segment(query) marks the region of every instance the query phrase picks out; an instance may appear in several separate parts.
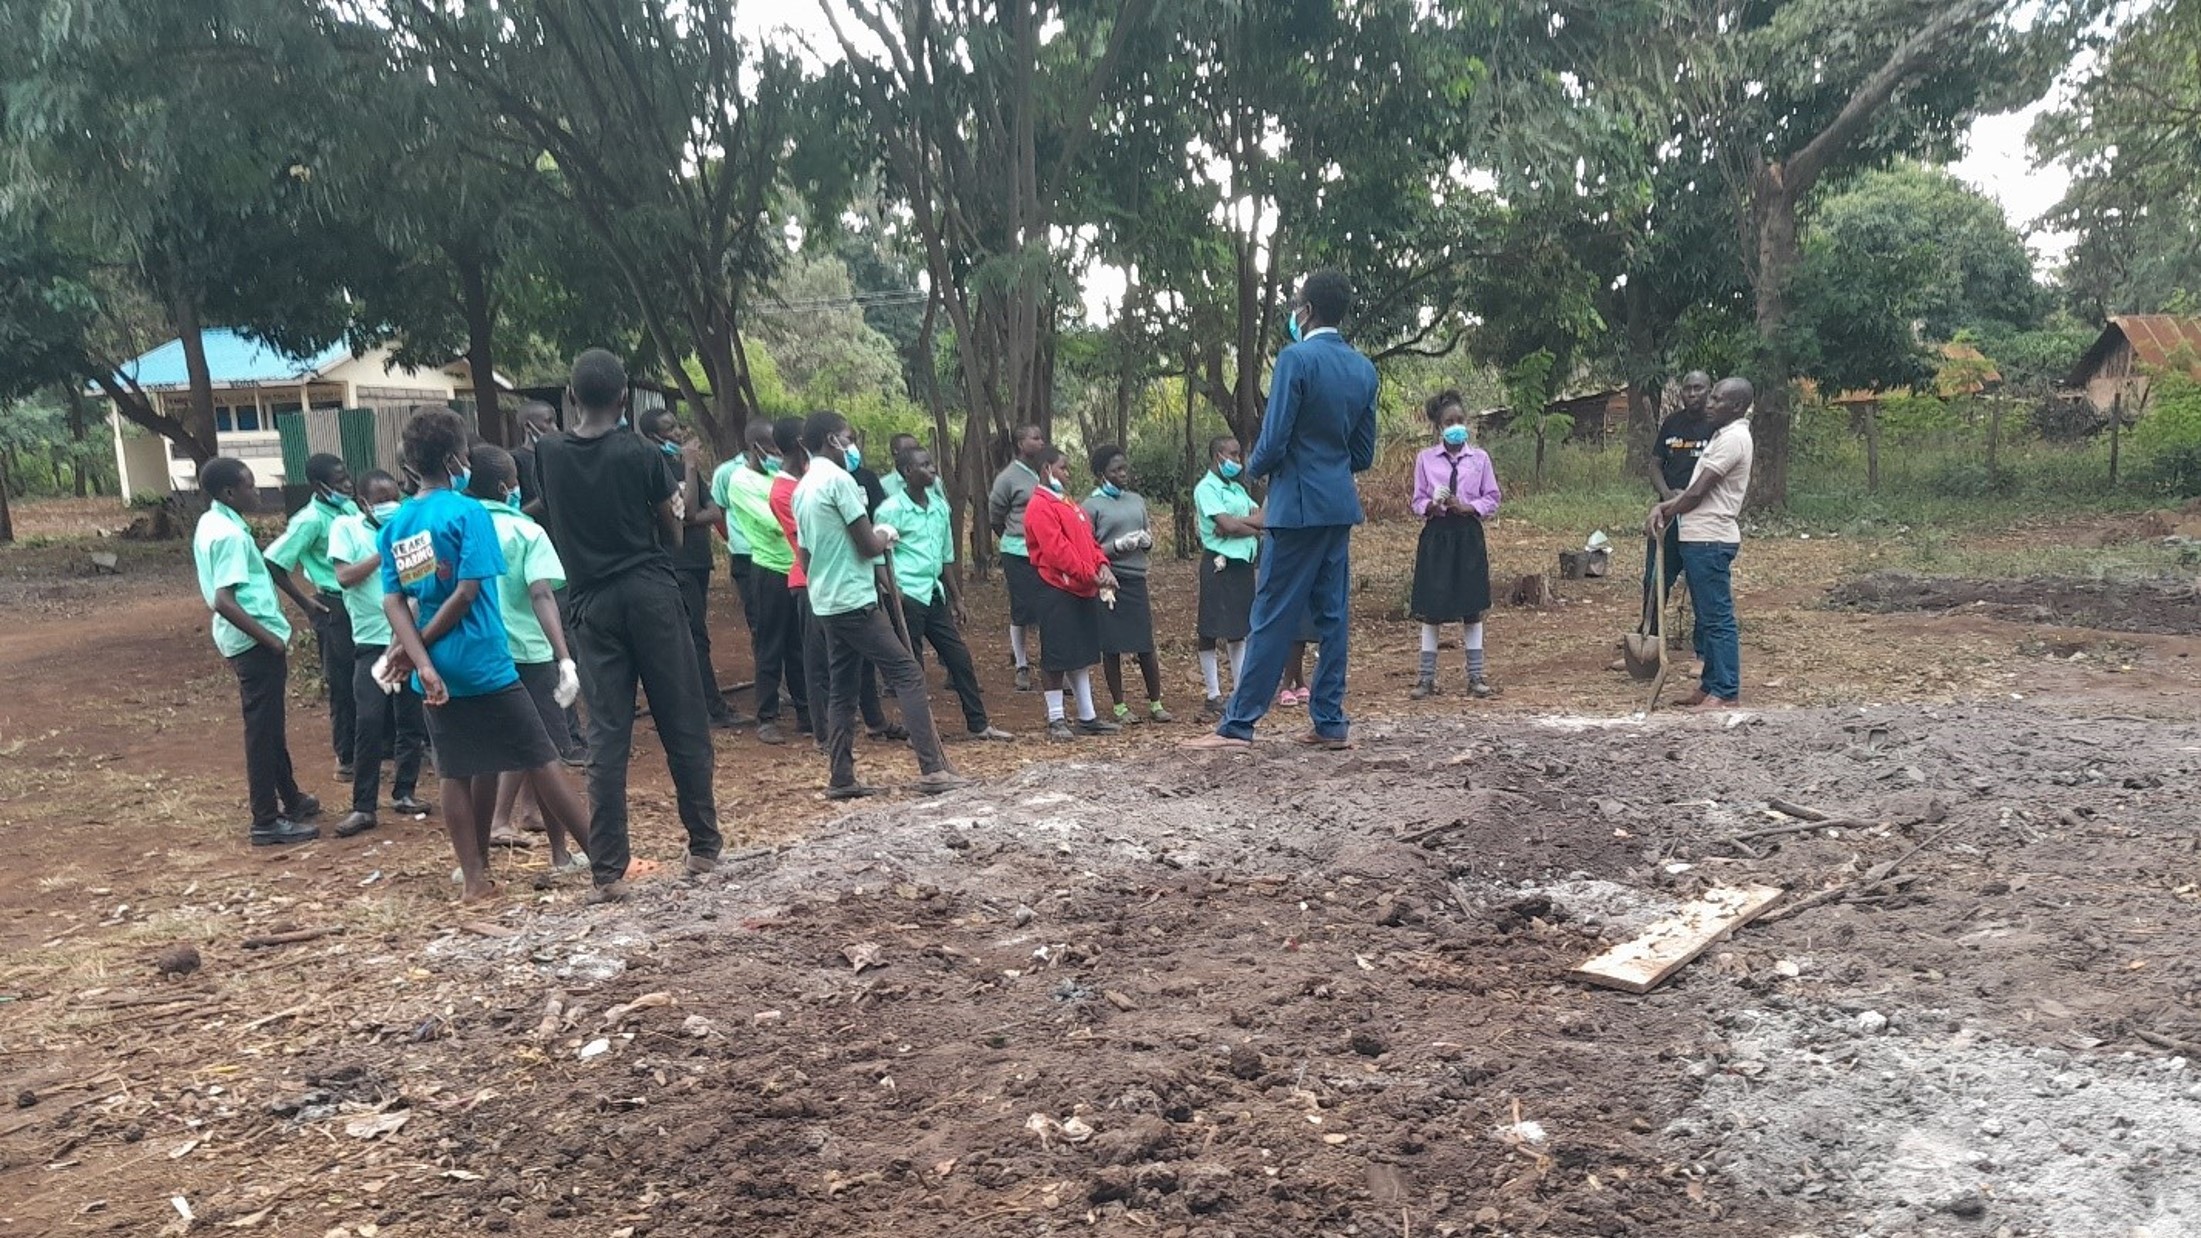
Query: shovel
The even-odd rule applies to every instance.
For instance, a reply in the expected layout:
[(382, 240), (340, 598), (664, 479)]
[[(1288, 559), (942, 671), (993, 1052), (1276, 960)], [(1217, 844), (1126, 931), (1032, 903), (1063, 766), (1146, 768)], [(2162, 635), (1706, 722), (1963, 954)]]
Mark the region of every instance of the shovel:
[(1643, 592), (1643, 611), (1638, 629), (1624, 635), (1623, 661), (1628, 674), (1636, 681), (1649, 681), (1659, 670), (1664, 643), (1662, 629), (1666, 599), (1663, 595), (1664, 571), (1664, 538), (1653, 539), (1654, 571)]
[[(1665, 638), (1662, 631), (1652, 635), (1648, 639), (1655, 643), (1655, 664), (1651, 678), (1651, 686), (1644, 707), (1634, 717), (1640, 721), (1655, 710), (1667, 676), (1668, 662)], [(1659, 536), (1655, 547), (1653, 585), (1655, 592), (1657, 627), (1662, 629), (1666, 616), (1667, 592), (1664, 571), (1664, 536)], [(1631, 656), (1635, 652), (1634, 643), (1639, 637), (1631, 635), (1629, 639)]]

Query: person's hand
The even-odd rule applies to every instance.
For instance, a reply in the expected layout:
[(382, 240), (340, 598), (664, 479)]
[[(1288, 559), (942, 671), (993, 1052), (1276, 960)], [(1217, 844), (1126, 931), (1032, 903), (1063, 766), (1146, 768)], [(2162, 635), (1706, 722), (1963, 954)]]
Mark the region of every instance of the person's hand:
[(1648, 514), (1645, 527), (1647, 536), (1655, 540), (1662, 537), (1666, 524), (1671, 519), (1666, 503), (1653, 504)]
[(416, 671), (421, 681), (423, 700), (427, 706), (440, 706), (449, 702), (450, 696), (447, 686), (433, 666), (421, 666)]
[(287, 644), (269, 633), (266, 638), (260, 642), (263, 647), (272, 652), (279, 654), (287, 654)]
[(1103, 565), (1096, 575), (1096, 583), (1100, 589), (1112, 592), (1119, 588), (1119, 580), (1110, 567)]
[(956, 602), (952, 608), (951, 617), (959, 629), (969, 627), (969, 622), (967, 611), (961, 602)]
[(676, 487), (671, 497), (675, 518), (685, 520), (686, 514), (685, 487)]
[(316, 597), (309, 594), (304, 597), (303, 604), (309, 618), (318, 619), (327, 617), (330, 613), (329, 608)]
[(554, 702), (562, 708), (572, 707), (579, 694), (580, 686), (575, 662), (569, 658), (560, 660), (557, 664), (557, 682), (553, 695)]
[(387, 695), (395, 694), (399, 689), (400, 676), (392, 673), (390, 665), (392, 651), (387, 651), (375, 659), (370, 669), (371, 679)]
[(874, 524), (874, 531), (881, 543), (885, 546), (890, 548), (898, 543), (901, 536), (898, 529), (893, 526), (884, 524)]
[(1139, 549), (1138, 541), (1140, 534), (1136, 532), (1121, 535), (1111, 543), (1111, 550), (1117, 553), (1125, 553)]

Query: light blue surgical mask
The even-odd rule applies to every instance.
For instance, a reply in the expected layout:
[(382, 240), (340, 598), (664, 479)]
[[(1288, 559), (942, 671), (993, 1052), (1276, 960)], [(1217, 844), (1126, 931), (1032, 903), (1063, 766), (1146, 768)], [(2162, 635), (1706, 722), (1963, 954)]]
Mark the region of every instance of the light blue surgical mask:
[(1046, 479), (1046, 486), (1053, 492), (1058, 495), (1064, 492), (1064, 483), (1058, 478), (1050, 477)]
[(775, 454), (762, 457), (763, 470), (768, 475), (776, 475), (781, 472), (783, 465), (783, 457)]
[(455, 492), (463, 493), (468, 490), (471, 478), (471, 470), (452, 473), (450, 477), (450, 488)]
[(1287, 317), (1287, 334), (1292, 342), (1299, 342), (1302, 338), (1302, 333), (1297, 312), (1293, 311)]
[(1457, 448), (1465, 445), (1469, 438), (1469, 433), (1465, 425), (1452, 425), (1444, 428), (1441, 435), (1443, 443), (1447, 446)]
[(371, 515), (377, 525), (386, 522), (396, 514), (401, 506), (399, 502), (392, 501), (373, 505), (371, 509)]
[(510, 509), (516, 512), (521, 510), (523, 505), (523, 498), (521, 490), (516, 487), (507, 493), (505, 500)]
[(1235, 480), (1242, 474), (1242, 466), (1239, 461), (1226, 459), (1220, 463), (1218, 470), (1220, 476), (1227, 480)]
[(863, 454), (860, 446), (852, 443), (845, 446), (843, 450), (843, 460), (846, 469), (852, 472), (861, 467), (863, 460)]
[(1104, 495), (1111, 499), (1121, 498), (1123, 491), (1113, 483), (1103, 482), (1101, 490)]
[(663, 441), (659, 443), (660, 451), (669, 458), (678, 459), (681, 455), (681, 449), (677, 443), (670, 441)]

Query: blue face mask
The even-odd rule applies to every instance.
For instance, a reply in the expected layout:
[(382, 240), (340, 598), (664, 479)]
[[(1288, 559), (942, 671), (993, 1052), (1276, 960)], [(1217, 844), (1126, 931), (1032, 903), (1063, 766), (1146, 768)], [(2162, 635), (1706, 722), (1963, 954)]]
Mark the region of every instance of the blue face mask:
[(843, 448), (843, 460), (845, 468), (852, 472), (861, 467), (863, 460), (863, 454), (860, 446), (851, 443)]
[(465, 470), (451, 473), (449, 479), (450, 488), (455, 492), (464, 492), (468, 490), (471, 478), (471, 470)]
[(783, 458), (777, 455), (762, 456), (762, 464), (764, 472), (768, 475), (776, 475), (782, 470)]
[(1469, 433), (1465, 425), (1452, 425), (1444, 428), (1441, 436), (1444, 444), (1455, 448), (1463, 446), (1468, 442)]
[(1238, 461), (1226, 459), (1220, 463), (1218, 470), (1220, 476), (1227, 480), (1234, 480), (1242, 474), (1242, 466)]
[(1101, 489), (1104, 495), (1111, 499), (1120, 498), (1123, 492), (1120, 487), (1108, 482), (1103, 482)]
[(1049, 477), (1046, 481), (1047, 488), (1059, 496), (1064, 490), (1064, 484), (1059, 478)]
[(678, 459), (681, 455), (680, 445), (671, 441), (664, 441), (659, 444), (660, 451), (669, 458)]
[(1295, 311), (1287, 315), (1287, 333), (1291, 341), (1298, 342), (1302, 340), (1302, 333), (1297, 312)]
[(371, 509), (372, 518), (377, 525), (386, 522), (396, 514), (400, 507), (400, 502), (386, 502), (373, 505)]
[(506, 504), (514, 511), (521, 511), (523, 503), (522, 492), (516, 487), (506, 494)]

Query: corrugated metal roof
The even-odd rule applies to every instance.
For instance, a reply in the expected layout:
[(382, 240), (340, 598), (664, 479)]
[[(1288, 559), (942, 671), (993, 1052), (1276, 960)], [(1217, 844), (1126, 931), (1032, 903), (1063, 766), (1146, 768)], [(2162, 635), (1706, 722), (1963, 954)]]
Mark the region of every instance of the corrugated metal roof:
[(2083, 355), (2070, 378), (2070, 386), (2085, 386), (2109, 360), (2121, 342), (2129, 342), (2139, 366), (2159, 368), (2169, 364), (2174, 356), (2182, 352), (2191, 353), (2193, 360), (2187, 367), (2189, 373), (2201, 380), (2201, 317), (2185, 317), (2170, 315), (2123, 315), (2110, 317), (2102, 333)]
[[(209, 328), (201, 333), (211, 380), (215, 386), (248, 386), (310, 378), (351, 355), (348, 348), (340, 343), (309, 357), (292, 356), (229, 328)], [(123, 365), (121, 373), (146, 389), (187, 387), (189, 380), (181, 340), (172, 340)]]

